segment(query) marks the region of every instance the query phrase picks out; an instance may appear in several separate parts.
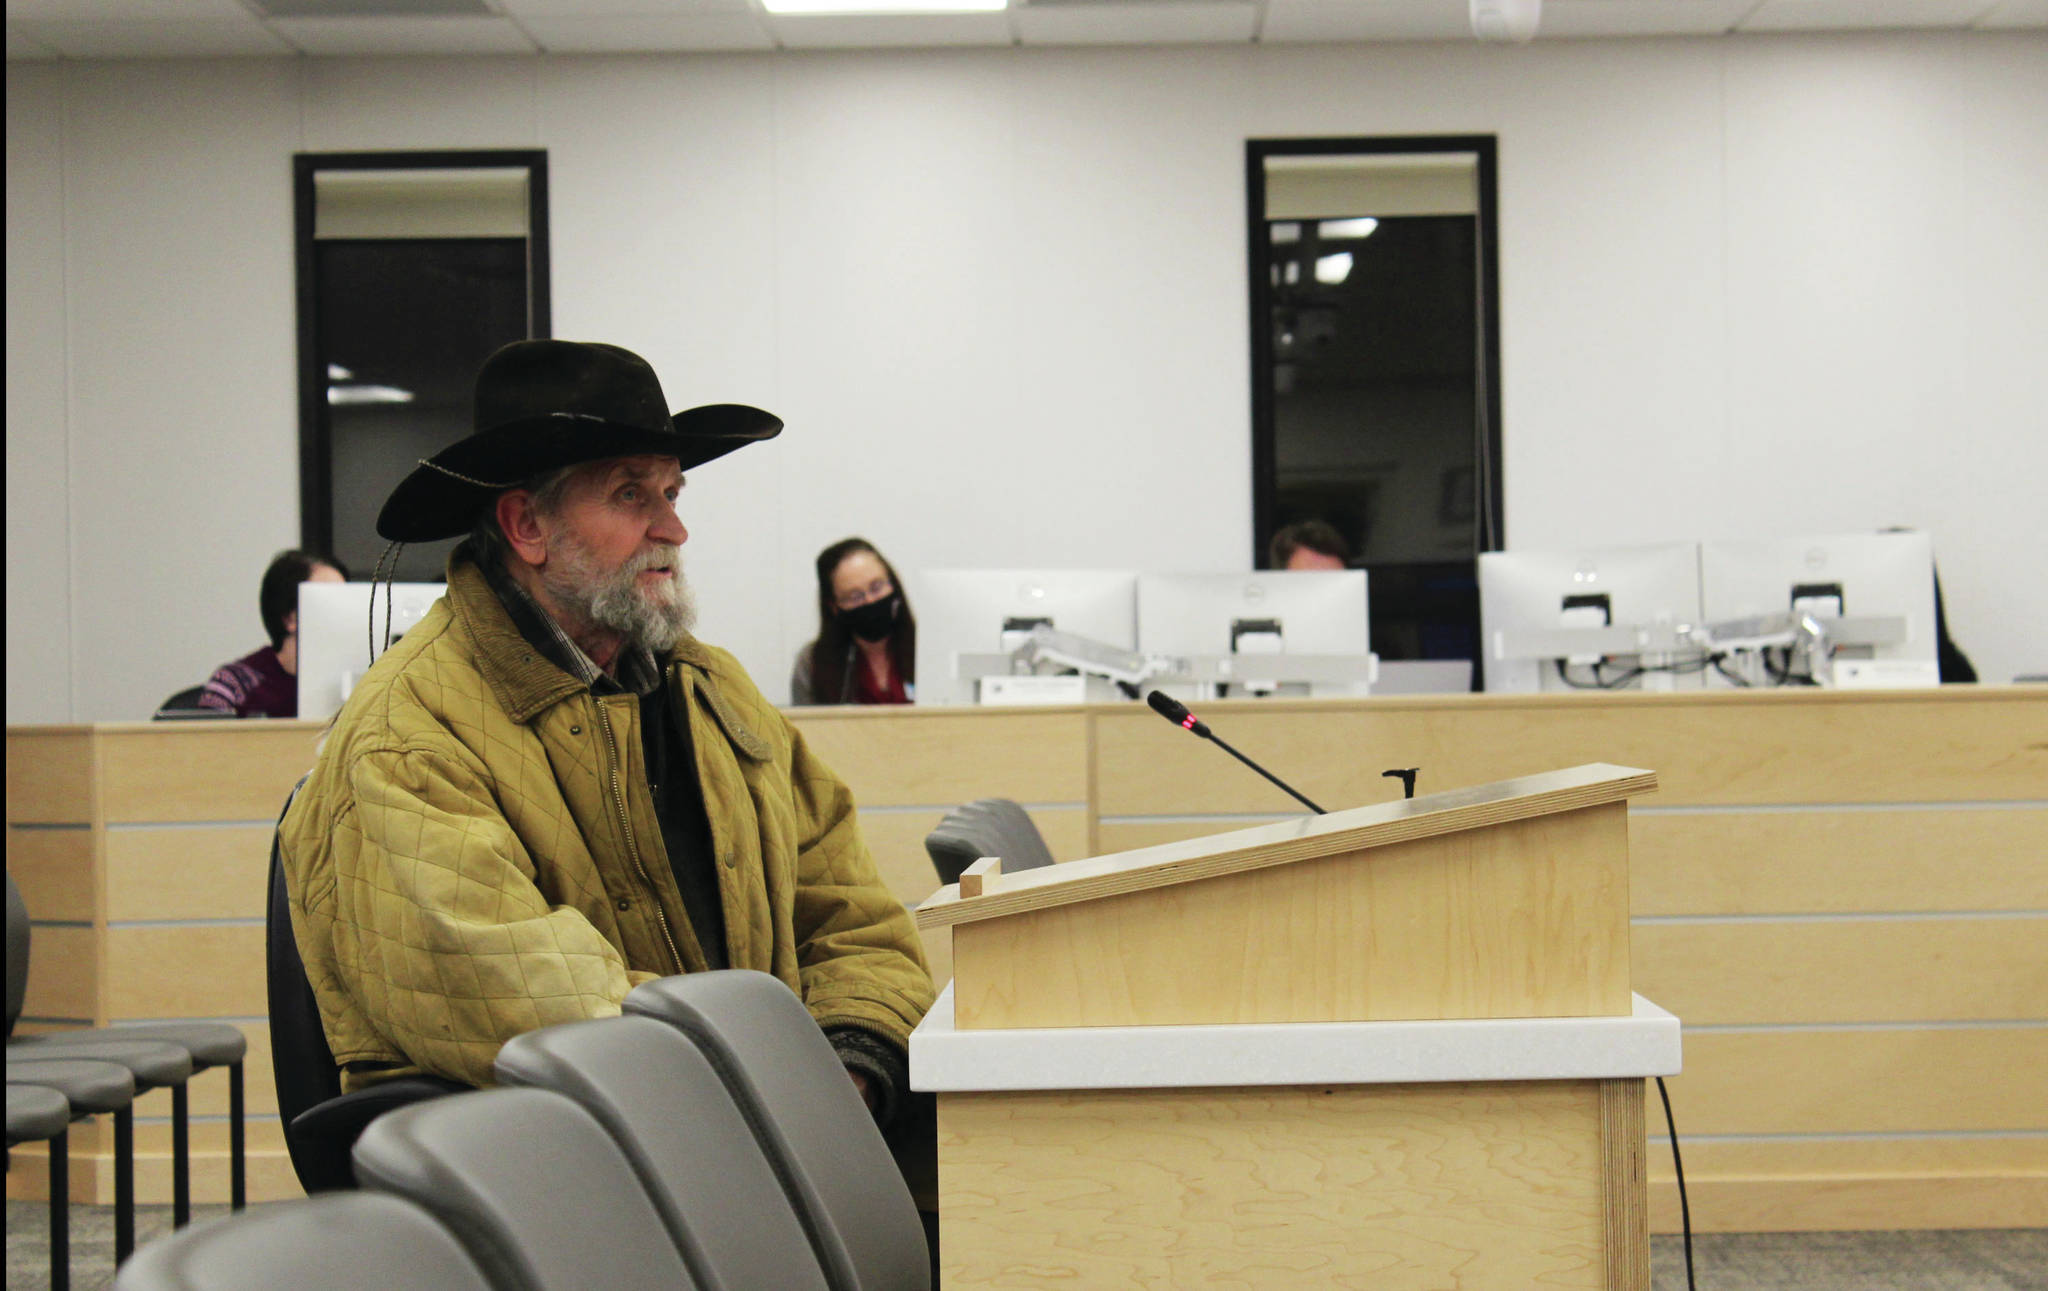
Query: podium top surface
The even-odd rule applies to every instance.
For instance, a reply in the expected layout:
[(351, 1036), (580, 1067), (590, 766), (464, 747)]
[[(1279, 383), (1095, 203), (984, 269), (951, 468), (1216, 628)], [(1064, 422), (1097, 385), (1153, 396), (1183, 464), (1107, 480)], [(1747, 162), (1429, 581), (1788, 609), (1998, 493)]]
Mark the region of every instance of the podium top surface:
[(943, 887), (917, 908), (917, 924), (928, 929), (1016, 914), (1505, 823), (1611, 803), (1656, 790), (1657, 778), (1653, 771), (1599, 763), (1356, 808), (991, 877), (980, 896), (962, 899), (957, 884)]

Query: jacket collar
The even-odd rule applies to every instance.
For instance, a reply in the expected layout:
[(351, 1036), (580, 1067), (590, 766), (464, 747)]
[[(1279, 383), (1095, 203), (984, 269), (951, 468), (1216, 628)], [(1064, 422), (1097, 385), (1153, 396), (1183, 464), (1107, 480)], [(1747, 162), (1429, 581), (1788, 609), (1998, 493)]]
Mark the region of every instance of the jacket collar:
[[(550, 660), (525, 639), (476, 561), (468, 543), (461, 544), (450, 554), (448, 566), (448, 598), (454, 618), (475, 641), (478, 666), (499, 704), (514, 721), (524, 725), (553, 704), (589, 689), (588, 685)], [(686, 676), (733, 745), (755, 761), (767, 761), (773, 756), (769, 745), (750, 729), (713, 680), (717, 656), (694, 637), (686, 633), (668, 655), (666, 672), (679, 683)]]

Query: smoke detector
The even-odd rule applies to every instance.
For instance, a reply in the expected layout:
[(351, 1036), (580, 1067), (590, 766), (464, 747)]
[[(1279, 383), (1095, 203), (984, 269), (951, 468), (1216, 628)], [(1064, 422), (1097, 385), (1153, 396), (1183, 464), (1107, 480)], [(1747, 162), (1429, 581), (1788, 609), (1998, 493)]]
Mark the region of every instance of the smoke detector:
[(1540, 21), (1542, 0), (1469, 0), (1471, 25), (1474, 35), (1483, 43), (1527, 43), (1535, 36)]

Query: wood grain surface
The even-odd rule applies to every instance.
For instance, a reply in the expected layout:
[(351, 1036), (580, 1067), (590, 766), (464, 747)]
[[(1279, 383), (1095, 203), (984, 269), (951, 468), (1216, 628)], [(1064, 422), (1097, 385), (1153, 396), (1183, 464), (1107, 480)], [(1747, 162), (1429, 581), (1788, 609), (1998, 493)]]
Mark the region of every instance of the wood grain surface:
[(1656, 789), (1656, 773), (1632, 768), (1593, 764), (1391, 803), (1217, 835), (1012, 874), (985, 885), (983, 896), (964, 901), (953, 887), (942, 889), (918, 908), (920, 925), (972, 922), (1291, 864), (1302, 860), (1349, 854), (1618, 802)]
[(28, 828), (9, 826), (7, 833), (6, 871), (13, 877), (31, 919), (90, 923), (95, 919), (98, 906), (94, 852), (95, 832), (86, 827)]
[(1719, 922), (1637, 924), (1632, 930), (1634, 988), (1691, 1024), (1907, 1022), (2048, 1019), (2048, 914), (2031, 916), (1798, 919), (1765, 919)]
[(153, 727), (101, 729), (97, 734), (100, 748), (100, 798), (102, 819), (109, 823), (212, 821), (250, 823), (275, 821), (296, 781), (311, 768), (325, 723), (284, 721), (157, 725)]
[(861, 805), (910, 805), (946, 808), (980, 797), (1001, 796), (1027, 803), (1084, 803), (1088, 796), (1088, 717), (1079, 709), (1054, 711), (955, 709), (916, 709), (906, 712), (880, 712), (852, 707), (793, 710), (790, 717), (812, 749), (848, 784)]
[(1607, 1287), (1615, 1291), (1650, 1291), (1650, 1262), (1644, 1120), (1644, 1080), (1638, 1079), (1598, 1081), (1604, 1245)]
[(2048, 1023), (2022, 1025), (1686, 1032), (1683, 1073), (1666, 1079), (1681, 1135), (1814, 1135), (2048, 1131)]
[(90, 727), (12, 727), (7, 727), (6, 786), (6, 818), (8, 822), (92, 824), (98, 819), (95, 799), (94, 734)]
[(941, 1095), (939, 1116), (942, 1258), (948, 1286), (1004, 1288), (1046, 1286), (1423, 1289), (1454, 1286), (1470, 1291), (1605, 1286), (1599, 1097), (1595, 1081), (1526, 1085), (1459, 1085)]
[(1623, 1015), (1630, 1010), (1624, 804), (1616, 802), (1304, 861), (955, 925), (956, 1023), (963, 1029), (992, 1028), (1553, 1016)]
[(2048, 911), (2048, 808), (1947, 808), (1664, 813), (1655, 804), (1631, 814), (1632, 905), (1636, 914), (1651, 915), (1891, 911)]
[(108, 920), (262, 918), (266, 910), (269, 857), (273, 828), (261, 825), (112, 828), (104, 833)]
[[(1419, 792), (1478, 784), (1591, 761), (1656, 768), (1660, 774), (1658, 805), (1760, 803), (1908, 803), (2040, 800), (2048, 780), (2048, 687), (1950, 687), (1935, 691), (1836, 691), (1622, 695), (1388, 697), (1366, 701), (1232, 701), (1205, 706), (1201, 715), (1220, 736), (1329, 808), (1398, 798), (1399, 785), (1379, 775), (1384, 768), (1420, 766)], [(1105, 816), (1288, 810), (1286, 796), (1216, 750), (1143, 710), (1104, 710), (1096, 720), (1097, 810)]]

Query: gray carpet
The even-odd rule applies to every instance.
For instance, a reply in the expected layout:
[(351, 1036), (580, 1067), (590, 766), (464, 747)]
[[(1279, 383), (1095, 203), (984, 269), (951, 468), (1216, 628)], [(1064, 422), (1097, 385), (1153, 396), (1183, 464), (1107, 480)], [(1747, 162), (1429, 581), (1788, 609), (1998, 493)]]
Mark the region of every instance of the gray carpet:
[[(1694, 1258), (1698, 1291), (2048, 1291), (2048, 1230), (1984, 1230), (1980, 1231), (1700, 1235), (1695, 1240)], [(43, 1202), (9, 1202), (6, 1221), (6, 1281), (9, 1291), (48, 1291), (47, 1209)], [(97, 1291), (110, 1285), (112, 1270), (112, 1215), (110, 1207), (74, 1205), (71, 1211), (73, 1287), (80, 1291)], [(1653, 1291), (1686, 1291), (1683, 1243), (1674, 1236), (1652, 1239)], [(170, 1231), (169, 1207), (138, 1207), (137, 1244)], [(227, 1214), (226, 1206), (195, 1206), (195, 1219)]]

